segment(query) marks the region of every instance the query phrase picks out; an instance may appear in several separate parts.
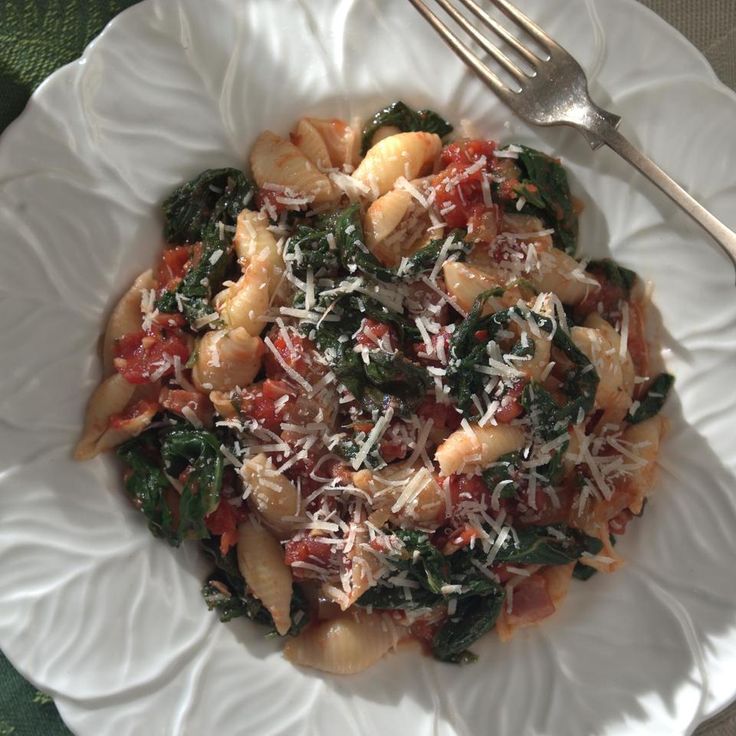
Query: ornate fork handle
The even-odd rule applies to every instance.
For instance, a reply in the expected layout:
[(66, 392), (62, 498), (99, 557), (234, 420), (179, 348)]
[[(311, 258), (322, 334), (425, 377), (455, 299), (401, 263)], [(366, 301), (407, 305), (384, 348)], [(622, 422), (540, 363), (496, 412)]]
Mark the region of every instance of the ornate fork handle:
[(681, 186), (654, 162), (640, 151), (612, 125), (606, 123), (591, 131), (606, 145), (635, 167), (676, 203), (694, 220), (708, 232), (736, 265), (736, 234), (726, 226), (697, 201)]
[[(491, 0), (514, 24), (543, 49), (543, 54), (533, 51), (485, 11), (476, 0), (434, 0), (451, 19), (512, 78), (518, 89), (506, 83), (425, 4), (425, 0), (409, 0), (455, 53), (465, 62), (498, 97), (523, 119), (530, 123), (545, 126), (563, 125), (573, 127), (584, 135), (594, 150), (605, 144), (640, 171), (706, 230), (736, 266), (736, 234), (711, 214), (656, 164), (628, 141), (617, 129), (620, 117), (599, 107), (590, 99), (585, 73), (576, 60), (541, 28), (508, 0)], [(477, 17), (485, 28), (499, 38), (517, 57), (512, 58), (473, 25), (454, 3), (460, 4)]]

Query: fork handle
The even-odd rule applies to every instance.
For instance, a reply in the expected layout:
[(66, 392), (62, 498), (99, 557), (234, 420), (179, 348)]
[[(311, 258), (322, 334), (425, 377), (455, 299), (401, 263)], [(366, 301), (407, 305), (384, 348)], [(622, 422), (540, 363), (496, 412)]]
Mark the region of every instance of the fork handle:
[(706, 230), (736, 266), (736, 234), (700, 204), (655, 163), (640, 151), (612, 125), (601, 125), (595, 132), (605, 144), (634, 166), (685, 211), (693, 219)]

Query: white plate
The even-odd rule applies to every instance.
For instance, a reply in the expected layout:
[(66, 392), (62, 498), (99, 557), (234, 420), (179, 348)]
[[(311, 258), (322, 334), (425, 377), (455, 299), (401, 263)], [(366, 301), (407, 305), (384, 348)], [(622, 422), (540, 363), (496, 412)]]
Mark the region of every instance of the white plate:
[[(736, 360), (736, 311), (732, 268), (666, 199), (608, 152), (592, 153), (574, 131), (532, 131), (519, 123), (462, 67), (403, 0), (345, 0), (163, 0), (145, 2), (121, 14), (77, 61), (51, 76), (0, 140), (0, 533), (0, 646), (23, 674), (55, 697), (63, 717), (78, 734), (406, 734), (671, 734), (688, 732), (736, 695), (736, 595), (733, 540), (736, 523), (733, 366)], [(87, 398), (100, 373), (93, 349), (106, 313), (135, 274), (151, 264), (161, 245), (157, 203), (175, 184), (206, 167), (242, 164), (255, 134), (267, 127), (285, 133), (300, 114), (363, 115), (400, 96), (410, 104), (434, 106), (455, 121), (469, 117), (489, 136), (525, 142), (562, 155), (586, 204), (581, 240), (586, 253), (607, 250), (655, 283), (668, 365), (677, 375), (677, 393), (665, 410), (673, 426), (664, 450), (659, 491), (619, 546), (630, 564), (619, 573), (576, 584), (561, 614), (503, 647), (492, 635), (479, 646), (480, 663), (460, 669), (406, 653), (391, 656), (363, 675), (340, 679), (295, 669), (245, 620), (223, 626), (201, 601), (198, 588), (206, 567), (193, 550), (175, 551), (150, 537), (143, 520), (123, 499), (117, 470), (109, 458), (77, 465), (68, 458)], [(718, 83), (703, 58), (667, 25), (632, 0), (530, 0), (521, 4), (583, 63), (599, 100), (624, 116), (624, 130), (720, 217), (735, 226), (736, 154), (733, 144), (736, 97)]]

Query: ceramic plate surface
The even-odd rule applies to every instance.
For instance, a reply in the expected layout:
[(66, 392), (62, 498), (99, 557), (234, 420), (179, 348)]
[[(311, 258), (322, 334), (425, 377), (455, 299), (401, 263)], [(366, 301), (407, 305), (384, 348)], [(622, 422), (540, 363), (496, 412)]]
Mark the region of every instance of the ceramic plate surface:
[[(733, 540), (736, 527), (735, 405), (736, 309), (732, 268), (674, 206), (609, 151), (592, 152), (574, 131), (530, 129), (519, 123), (441, 44), (406, 1), (394, 0), (148, 0), (118, 16), (80, 60), (58, 71), (36, 92), (23, 116), (0, 138), (0, 645), (23, 674), (55, 697), (65, 720), (77, 734), (259, 734), (561, 735), (685, 734), (736, 696), (736, 595)], [(491, 635), (477, 647), (481, 661), (465, 669), (439, 664), (410, 651), (392, 655), (364, 674), (341, 679), (293, 668), (258, 628), (243, 620), (224, 625), (206, 610), (198, 592), (206, 566), (194, 549), (174, 550), (149, 536), (143, 518), (126, 503), (112, 459), (76, 464), (69, 459), (86, 400), (101, 374), (94, 348), (106, 314), (135, 275), (152, 263), (161, 245), (157, 204), (173, 186), (204, 168), (242, 164), (257, 133), (267, 127), (284, 134), (301, 114), (344, 117), (364, 115), (397, 98), (475, 122), (480, 132), (504, 141), (526, 143), (560, 155), (571, 171), (575, 192), (586, 201), (580, 245), (586, 254), (610, 253), (654, 283), (667, 365), (677, 376), (676, 394), (665, 409), (672, 426), (662, 456), (659, 486), (644, 516), (619, 543), (630, 564), (618, 573), (575, 585), (561, 613), (503, 646)], [(622, 130), (731, 227), (736, 226), (735, 96), (720, 85), (702, 57), (667, 25), (632, 0), (531, 0), (519, 3), (581, 61), (597, 100), (625, 117)]]

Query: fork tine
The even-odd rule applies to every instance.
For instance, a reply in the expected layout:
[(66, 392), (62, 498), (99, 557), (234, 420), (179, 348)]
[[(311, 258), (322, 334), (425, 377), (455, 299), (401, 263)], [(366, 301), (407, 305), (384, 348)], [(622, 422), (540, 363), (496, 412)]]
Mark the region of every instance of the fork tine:
[(416, 9), (461, 59), (476, 72), (479, 77), (503, 100), (508, 100), (515, 94), (491, 70), (487, 68), (471, 49), (458, 38), (426, 5), (422, 0), (409, 0)]
[(528, 49), (513, 35), (493, 18), (473, 0), (460, 0), (487, 28), (493, 32), (511, 47), (531, 65), (534, 67), (542, 60), (536, 55)]
[(530, 36), (542, 45), (548, 53), (553, 50), (558, 51), (562, 48), (544, 30), (525, 14), (507, 0), (490, 0), (497, 7), (510, 19)]
[(519, 81), (526, 79), (527, 75), (510, 59), (499, 49), (495, 46), (472, 25), (465, 16), (461, 13), (447, 0), (436, 0), (437, 4), (441, 6), (465, 32), (473, 38), (477, 43), (515, 78)]

